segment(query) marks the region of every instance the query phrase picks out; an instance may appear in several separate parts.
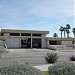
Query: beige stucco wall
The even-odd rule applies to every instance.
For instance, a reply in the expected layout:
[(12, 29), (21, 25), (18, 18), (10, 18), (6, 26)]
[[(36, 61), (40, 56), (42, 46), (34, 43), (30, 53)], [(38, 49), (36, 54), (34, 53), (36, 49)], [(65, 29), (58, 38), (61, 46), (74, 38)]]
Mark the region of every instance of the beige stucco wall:
[(6, 41), (5, 39), (4, 44), (8, 45), (7, 46), (8, 49), (9, 47), (9, 33), (4, 33), (3, 37), (4, 36), (7, 36)]
[[(4, 37), (5, 36), (9, 37), (5, 40), (5, 43), (9, 49), (12, 45), (13, 48), (14, 44), (10, 42), (14, 42), (12, 41), (14, 40), (11, 41), (11, 38), (16, 39), (14, 38), (19, 38), (19, 44), (18, 48), (21, 48), (21, 37), (23, 37), (26, 38), (24, 37), (31, 38), (31, 43), (32, 41), (32, 38), (41, 38), (41, 42), (42, 48), (46, 48), (46, 34), (42, 34), (42, 36), (40, 37), (33, 37), (32, 35), (30, 36), (20, 36), (22, 35), (18, 36), (10, 36), (9, 33), (4, 33)], [(15, 44), (17, 41), (18, 40), (15, 40)], [(31, 49), (32, 47), (32, 43), (31, 44)]]
[(0, 40), (0, 45), (4, 45), (4, 44), (3, 40)]
[(46, 48), (47, 45), (46, 40), (46, 35), (44, 34), (42, 34), (42, 41), (41, 45), (42, 43), (42, 48)]
[(67, 46), (73, 46), (72, 41), (61, 41), (61, 44)]
[(10, 38), (9, 42), (10, 40), (9, 44), (10, 42), (9, 47), (12, 48), (20, 48), (20, 38), (18, 37), (13, 37), (11, 38)]
[(42, 48), (46, 48), (46, 42), (45, 38), (42, 38), (42, 42), (41, 45), (42, 43)]
[(4, 33), (3, 37), (4, 36), (9, 36), (9, 33)]

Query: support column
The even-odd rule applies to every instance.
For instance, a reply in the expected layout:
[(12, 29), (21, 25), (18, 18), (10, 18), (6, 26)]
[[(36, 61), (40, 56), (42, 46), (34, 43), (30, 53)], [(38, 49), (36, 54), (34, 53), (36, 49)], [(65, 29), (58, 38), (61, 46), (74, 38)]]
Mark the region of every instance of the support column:
[(19, 44), (20, 42), (20, 49), (21, 47), (21, 32), (20, 35), (20, 39)]
[(43, 37), (41, 38), (42, 40), (41, 44), (42, 42), (42, 48), (46, 48), (46, 38)]
[(31, 34), (31, 49), (32, 47), (32, 32)]
[(74, 49), (75, 47), (75, 40), (74, 42)]

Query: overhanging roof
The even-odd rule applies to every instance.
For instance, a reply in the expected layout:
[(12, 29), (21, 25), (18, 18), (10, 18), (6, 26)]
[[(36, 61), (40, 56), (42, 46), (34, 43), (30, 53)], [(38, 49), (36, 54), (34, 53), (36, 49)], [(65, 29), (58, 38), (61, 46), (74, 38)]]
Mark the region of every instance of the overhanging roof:
[(75, 38), (57, 38), (51, 37), (47, 37), (46, 40), (52, 40), (56, 41), (54, 40), (63, 41), (75, 41)]
[(0, 36), (0, 40), (5, 40), (7, 37), (8, 36)]
[(49, 31), (45, 31), (35, 30), (21, 30), (9, 29), (1, 29), (1, 32), (4, 33), (31, 33), (44, 34), (49, 34)]

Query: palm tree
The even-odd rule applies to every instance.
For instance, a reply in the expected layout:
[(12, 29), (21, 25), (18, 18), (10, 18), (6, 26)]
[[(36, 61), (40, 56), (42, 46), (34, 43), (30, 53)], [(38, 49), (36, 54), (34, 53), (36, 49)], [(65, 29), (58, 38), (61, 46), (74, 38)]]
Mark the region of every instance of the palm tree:
[(59, 30), (61, 31), (61, 39), (62, 37), (63, 27), (61, 26)]
[(70, 33), (69, 29), (66, 29), (67, 37), (68, 39), (69, 37), (69, 33)]
[(64, 34), (64, 39), (66, 36), (65, 35), (66, 27), (63, 28)]
[(70, 33), (69, 29), (71, 28), (69, 24), (66, 24), (66, 28), (67, 38), (69, 38), (69, 33)]
[(69, 29), (71, 28), (69, 24), (66, 24), (66, 28)]
[(55, 33), (54, 32), (53, 37), (58, 37), (57, 33)]
[(74, 27), (72, 31), (74, 35), (74, 39), (75, 37), (75, 29)]

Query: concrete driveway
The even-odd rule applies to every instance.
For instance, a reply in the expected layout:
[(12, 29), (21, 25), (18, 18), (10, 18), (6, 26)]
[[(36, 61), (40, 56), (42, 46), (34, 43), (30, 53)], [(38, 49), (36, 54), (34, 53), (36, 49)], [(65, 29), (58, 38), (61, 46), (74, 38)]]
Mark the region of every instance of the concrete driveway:
[(47, 53), (49, 53), (53, 52), (57, 53), (59, 57), (58, 62), (61, 61), (66, 61), (70, 59), (68, 58), (72, 55), (74, 55), (74, 50), (65, 52), (58, 51), (54, 51), (47, 49), (8, 49), (8, 53), (2, 53), (1, 55), (0, 62), (0, 66), (3, 66), (9, 64), (13, 62), (24, 62), (22, 63), (27, 62), (30, 64), (35, 64), (33, 65), (40, 64), (46, 64), (46, 62), (44, 58), (44, 55), (45, 57)]

